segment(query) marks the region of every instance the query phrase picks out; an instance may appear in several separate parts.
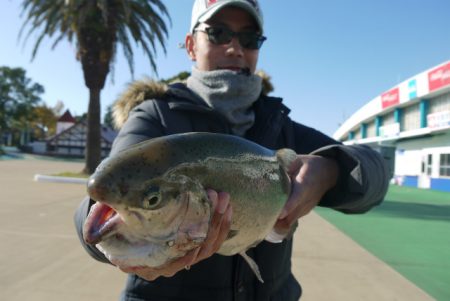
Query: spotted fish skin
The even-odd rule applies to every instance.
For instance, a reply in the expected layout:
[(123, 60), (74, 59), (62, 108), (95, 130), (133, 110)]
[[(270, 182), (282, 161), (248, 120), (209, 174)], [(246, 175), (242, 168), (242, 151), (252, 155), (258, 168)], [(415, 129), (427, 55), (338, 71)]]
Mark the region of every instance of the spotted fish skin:
[[(296, 155), (294, 151), (286, 149), (276, 151), (265, 148), (257, 144), (236, 136), (208, 133), (185, 133), (156, 138), (135, 145), (104, 160), (88, 181), (88, 192), (91, 198), (98, 202), (98, 207), (91, 211), (84, 228), (84, 234), (86, 242), (95, 244), (113, 262), (133, 266), (159, 266), (183, 255), (200, 244), (205, 239), (212, 214), (210, 202), (205, 192), (208, 188), (229, 193), (233, 212), (230, 234), (217, 253), (224, 255), (242, 254), (247, 250), (262, 241), (271, 231), (290, 193), (290, 180), (287, 173), (288, 167)], [(108, 208), (116, 212), (111, 214)]]

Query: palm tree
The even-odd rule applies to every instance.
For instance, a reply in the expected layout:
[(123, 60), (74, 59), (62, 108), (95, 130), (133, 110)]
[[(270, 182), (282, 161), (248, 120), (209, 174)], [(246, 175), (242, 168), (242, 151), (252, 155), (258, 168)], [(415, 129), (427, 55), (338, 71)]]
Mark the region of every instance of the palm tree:
[(89, 90), (89, 104), (87, 118), (87, 131), (86, 160), (84, 172), (89, 174), (93, 172), (101, 159), (100, 134), (100, 93), (103, 88), (107, 76), (114, 62), (117, 51), (117, 44), (121, 45), (132, 75), (134, 71), (133, 49), (131, 41), (134, 40), (135, 44), (142, 47), (149, 59), (151, 67), (156, 73), (156, 64), (154, 59), (157, 41), (166, 53), (165, 40), (168, 36), (168, 31), (163, 16), (171, 22), (167, 9), (161, 0), (22, 0), (22, 11), (26, 19), (22, 27), (21, 34), (25, 28), (29, 27), (25, 41), (29, 38), (31, 33), (39, 31), (32, 54), (33, 59), (44, 37), (55, 38), (52, 49), (62, 40), (66, 38), (71, 42), (76, 40), (77, 58), (81, 63), (84, 76), (85, 84)]

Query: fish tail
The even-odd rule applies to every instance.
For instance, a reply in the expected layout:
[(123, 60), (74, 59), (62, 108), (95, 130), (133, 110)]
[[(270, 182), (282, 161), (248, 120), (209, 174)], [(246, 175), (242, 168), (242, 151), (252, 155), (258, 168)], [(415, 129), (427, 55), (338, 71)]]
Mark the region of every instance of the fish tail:
[(285, 148), (277, 151), (276, 152), (276, 157), (280, 167), (280, 171), (282, 175), (281, 178), (281, 184), (286, 195), (289, 196), (291, 191), (291, 187), (290, 170), (292, 163), (296, 160), (297, 156), (297, 155), (294, 150), (289, 149)]

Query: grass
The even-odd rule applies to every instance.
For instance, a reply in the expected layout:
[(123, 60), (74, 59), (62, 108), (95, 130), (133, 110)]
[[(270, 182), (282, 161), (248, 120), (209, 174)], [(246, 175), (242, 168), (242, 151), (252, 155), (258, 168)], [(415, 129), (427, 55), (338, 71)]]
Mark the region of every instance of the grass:
[(333, 224), (370, 252), (388, 264), (416, 285), (438, 300), (450, 300), (450, 194), (446, 192), (433, 191), (407, 187), (391, 186), (383, 203), (366, 214), (360, 215), (346, 215), (324, 208), (317, 208), (316, 212)]
[(60, 172), (62, 173), (52, 174), (52, 176), (66, 177), (79, 178), (88, 178), (89, 176), (90, 175), (80, 172)]

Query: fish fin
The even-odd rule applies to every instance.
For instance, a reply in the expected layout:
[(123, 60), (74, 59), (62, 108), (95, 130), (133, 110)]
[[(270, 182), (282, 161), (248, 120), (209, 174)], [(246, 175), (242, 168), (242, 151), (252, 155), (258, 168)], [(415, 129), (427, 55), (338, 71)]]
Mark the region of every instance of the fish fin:
[(252, 270), (255, 274), (255, 275), (261, 283), (264, 283), (263, 279), (262, 279), (260, 271), (258, 266), (254, 260), (243, 251), (239, 253), (245, 260), (248, 264)]
[(285, 193), (289, 196), (289, 195), (291, 191), (291, 185), (290, 172), (289, 174), (290, 167), (297, 157), (297, 154), (293, 150), (286, 148), (276, 151), (276, 157), (280, 167), (281, 175), (282, 173), (281, 182), (282, 186)]
[(234, 237), (238, 234), (239, 230), (235, 230), (231, 229), (230, 230), (227, 236), (226, 240), (228, 240)]
[(288, 173), (289, 169), (290, 165), (291, 167), (292, 162), (296, 160), (297, 156), (296, 152), (290, 149), (286, 148), (285, 148), (277, 151), (276, 152), (276, 156), (278, 161), (285, 172)]

